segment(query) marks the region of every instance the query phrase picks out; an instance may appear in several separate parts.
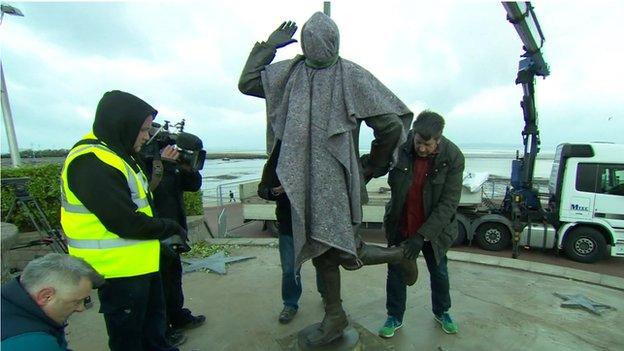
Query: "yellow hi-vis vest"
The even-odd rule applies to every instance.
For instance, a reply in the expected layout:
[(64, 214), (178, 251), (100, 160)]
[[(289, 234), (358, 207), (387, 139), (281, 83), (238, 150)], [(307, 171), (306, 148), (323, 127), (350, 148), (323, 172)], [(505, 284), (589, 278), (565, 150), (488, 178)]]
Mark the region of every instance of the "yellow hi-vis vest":
[[(62, 198), (61, 219), (61, 224), (67, 239), (69, 254), (83, 259), (93, 266), (95, 270), (106, 278), (130, 277), (159, 271), (160, 245), (159, 240), (135, 240), (122, 238), (107, 229), (94, 214), (90, 212), (72, 192), (68, 186), (67, 171), (68, 167), (75, 158), (88, 153), (92, 153), (105, 163), (119, 170), (126, 177), (132, 200), (137, 206), (137, 211), (152, 217), (153, 213), (147, 197), (149, 190), (146, 176), (141, 171), (137, 173), (120, 157), (107, 147), (101, 144), (84, 144), (73, 147), (65, 161), (61, 176), (61, 194)], [(89, 133), (83, 139), (97, 139), (93, 133)], [(94, 188), (94, 193), (99, 190)]]

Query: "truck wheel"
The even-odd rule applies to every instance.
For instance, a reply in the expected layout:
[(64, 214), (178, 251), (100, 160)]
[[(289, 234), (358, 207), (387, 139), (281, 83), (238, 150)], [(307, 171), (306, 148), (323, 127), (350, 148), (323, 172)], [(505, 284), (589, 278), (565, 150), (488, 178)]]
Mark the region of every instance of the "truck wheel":
[(476, 230), (475, 236), (478, 244), (482, 249), (493, 251), (499, 251), (508, 247), (511, 241), (511, 235), (508, 229), (504, 224), (495, 222), (487, 222), (480, 225)]
[(602, 234), (596, 229), (589, 227), (581, 226), (573, 229), (567, 236), (564, 245), (564, 252), (570, 259), (578, 262), (589, 263), (593, 263), (603, 258), (605, 255), (607, 248), (606, 240)]
[(267, 220), (266, 222), (265, 220), (265, 224), (267, 228), (267, 229), (271, 235), (271, 236), (276, 237), (280, 236), (279, 235), (279, 226), (277, 221), (273, 221)]
[(458, 222), (458, 234), (455, 240), (452, 245), (452, 246), (456, 246), (463, 245), (466, 241), (467, 233), (466, 229), (463, 224), (459, 221)]

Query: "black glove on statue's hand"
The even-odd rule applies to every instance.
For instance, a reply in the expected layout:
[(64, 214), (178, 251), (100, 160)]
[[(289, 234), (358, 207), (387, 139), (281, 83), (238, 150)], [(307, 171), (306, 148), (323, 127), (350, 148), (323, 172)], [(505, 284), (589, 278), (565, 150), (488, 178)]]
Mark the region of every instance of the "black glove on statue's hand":
[(269, 37), (265, 43), (275, 46), (275, 48), (281, 48), (298, 41), (292, 38), (297, 29), (296, 22), (288, 21), (282, 23)]
[(417, 258), (419, 253), (422, 249), (424, 243), (424, 239), (421, 235), (417, 234), (408, 239), (403, 243), (404, 247), (404, 257), (409, 259), (413, 259)]

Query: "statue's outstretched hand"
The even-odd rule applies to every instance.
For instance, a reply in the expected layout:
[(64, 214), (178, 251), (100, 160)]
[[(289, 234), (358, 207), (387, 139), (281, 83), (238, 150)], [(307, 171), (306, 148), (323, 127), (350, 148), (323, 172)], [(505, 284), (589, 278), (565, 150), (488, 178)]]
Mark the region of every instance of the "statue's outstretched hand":
[(292, 38), (295, 33), (297, 29), (296, 23), (292, 21), (286, 21), (281, 24), (269, 37), (267, 40), (267, 44), (273, 45), (276, 48), (281, 48), (298, 41)]

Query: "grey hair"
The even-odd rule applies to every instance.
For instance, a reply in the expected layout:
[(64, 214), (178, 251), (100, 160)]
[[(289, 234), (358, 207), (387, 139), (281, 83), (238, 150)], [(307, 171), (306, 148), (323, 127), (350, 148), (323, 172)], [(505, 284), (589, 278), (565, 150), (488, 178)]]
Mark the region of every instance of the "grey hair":
[(27, 264), (22, 273), (20, 278), (20, 282), (25, 289), (31, 293), (35, 293), (37, 289), (47, 286), (51, 286), (60, 289), (64, 289), (78, 286), (82, 278), (86, 278), (92, 283), (93, 289), (101, 286), (104, 282), (104, 277), (97, 272), (91, 265), (81, 258), (59, 253), (49, 253), (49, 254), (31, 261)]

